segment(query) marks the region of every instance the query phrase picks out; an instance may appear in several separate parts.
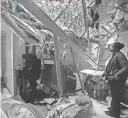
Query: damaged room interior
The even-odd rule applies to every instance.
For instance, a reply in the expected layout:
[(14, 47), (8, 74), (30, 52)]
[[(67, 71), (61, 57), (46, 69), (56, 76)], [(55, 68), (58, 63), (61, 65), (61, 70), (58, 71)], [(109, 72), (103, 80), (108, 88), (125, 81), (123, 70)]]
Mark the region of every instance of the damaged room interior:
[(1, 89), (1, 106), (0, 110), (1, 114), (1, 118), (128, 118), (128, 0), (1, 0), (1, 28), (0, 51), (0, 67)]

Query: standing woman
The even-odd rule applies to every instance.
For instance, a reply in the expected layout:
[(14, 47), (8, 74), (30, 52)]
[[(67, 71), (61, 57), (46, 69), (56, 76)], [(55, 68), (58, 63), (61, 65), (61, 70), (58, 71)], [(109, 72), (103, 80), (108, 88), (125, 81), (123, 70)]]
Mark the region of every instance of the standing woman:
[(106, 67), (105, 72), (104, 74), (106, 79), (107, 79), (109, 84), (112, 97), (111, 106), (111, 110), (105, 112), (107, 115), (112, 116), (118, 118), (120, 115), (120, 102), (123, 101), (124, 97), (124, 87), (126, 80), (128, 76), (128, 61), (124, 54), (121, 52), (120, 51), (123, 47), (124, 49), (124, 44), (123, 44), (119, 42), (114, 42), (116, 43), (111, 44), (109, 51), (112, 53), (111, 58), (110, 56), (109, 61)]

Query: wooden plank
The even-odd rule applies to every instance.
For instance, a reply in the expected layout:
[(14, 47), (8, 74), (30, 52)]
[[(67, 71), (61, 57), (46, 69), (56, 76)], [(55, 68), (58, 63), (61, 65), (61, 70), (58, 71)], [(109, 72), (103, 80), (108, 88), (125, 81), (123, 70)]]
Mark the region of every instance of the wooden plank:
[(11, 14), (11, 15), (18, 25), (23, 28), (33, 36), (37, 38), (35, 39), (38, 39), (39, 42), (41, 39), (42, 38), (38, 36), (37, 32), (35, 32), (33, 28), (22, 20), (15, 16)]
[(54, 42), (46, 42), (44, 43), (34, 43), (25, 45), (26, 47), (31, 46), (38, 46), (46, 44), (54, 44)]
[(91, 55), (91, 49), (90, 42), (89, 33), (89, 29), (87, 17), (87, 6), (86, 8), (87, 1), (86, 0), (82, 0), (82, 4), (83, 8), (84, 18), (85, 30), (87, 33), (87, 38), (88, 42), (89, 52)]
[(0, 15), (3, 17), (1, 17), (7, 24), (8, 25), (9, 25), (14, 32), (20, 37), (26, 41), (26, 42), (33, 43), (38, 42), (33, 39), (31, 38), (27, 38), (29, 37), (23, 32), (24, 31), (20, 29), (20, 28), (13, 19), (14, 18), (10, 18), (12, 17), (8, 14), (10, 13), (8, 13), (5, 11)]
[(59, 94), (59, 97), (62, 97), (63, 95), (62, 81), (61, 74), (60, 65), (59, 52), (58, 42), (58, 38), (54, 35), (54, 39), (55, 53), (55, 60), (56, 68), (57, 82)]
[(84, 21), (85, 27), (85, 31), (88, 31), (88, 27), (87, 14), (86, 1), (87, 0), (82, 0), (83, 13)]
[[(2, 55), (1, 57), (2, 53), (1, 46), (1, 42), (2, 36), (0, 39), (0, 80), (2, 77)], [(1, 25), (1, 24), (0, 23), (0, 25)]]
[(36, 5), (36, 3), (35, 3), (31, 0), (16, 0), (21, 4), (29, 11), (38, 19), (50, 30), (55, 34), (60, 37), (67, 37), (67, 36), (60, 27), (57, 26), (57, 24), (55, 24), (55, 22), (51, 19), (49, 17), (43, 10)]
[(108, 30), (105, 26), (101, 26), (101, 28), (109, 34), (112, 35), (111, 31)]
[(12, 30), (11, 35), (11, 53), (10, 51), (11, 55), (11, 66), (12, 80), (12, 96), (14, 96), (15, 95), (17, 90), (16, 89), (16, 80), (15, 82), (16, 78), (14, 72), (14, 34)]
[(127, 108), (128, 108), (128, 105), (123, 103), (122, 101), (120, 104)]
[(98, 46), (98, 50), (97, 61), (98, 66), (99, 64), (101, 54), (100, 51), (101, 53), (101, 48), (102, 47)]

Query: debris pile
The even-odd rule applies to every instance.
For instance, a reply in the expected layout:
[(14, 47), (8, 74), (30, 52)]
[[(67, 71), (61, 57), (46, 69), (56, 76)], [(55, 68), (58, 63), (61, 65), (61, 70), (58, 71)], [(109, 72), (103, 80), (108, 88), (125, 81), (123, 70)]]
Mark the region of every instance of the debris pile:
[[(10, 97), (12, 98), (2, 97), (1, 107), (5, 114), (6, 113), (8, 117), (8, 118), (12, 118), (10, 117), (17, 118), (44, 118), (42, 117), (49, 118), (85, 118), (85, 115), (88, 118), (92, 118), (92, 103), (89, 97), (84, 95), (82, 93), (76, 96), (72, 96), (68, 98), (60, 99), (59, 98), (59, 102), (58, 102), (51, 107), (53, 109), (49, 109), (51, 111), (47, 112), (46, 116), (42, 115), (42, 113), (46, 112), (46, 108), (48, 109), (48, 107), (45, 107), (45, 109), (42, 111), (43, 106), (40, 105), (40, 111), (36, 106), (29, 103), (24, 103), (21, 98), (20, 96)], [(50, 106), (55, 102), (55, 99), (53, 98), (47, 98), (43, 100), (43, 101)], [(2, 96), (4, 96), (3, 94)]]
[(82, 95), (84, 96), (78, 96), (74, 97), (76, 98), (75, 100), (71, 100), (72, 98), (65, 101), (64, 101), (58, 105), (49, 112), (48, 113), (47, 117), (45, 118), (83, 118), (87, 117), (88, 118), (92, 118), (92, 105), (91, 101), (89, 97)]

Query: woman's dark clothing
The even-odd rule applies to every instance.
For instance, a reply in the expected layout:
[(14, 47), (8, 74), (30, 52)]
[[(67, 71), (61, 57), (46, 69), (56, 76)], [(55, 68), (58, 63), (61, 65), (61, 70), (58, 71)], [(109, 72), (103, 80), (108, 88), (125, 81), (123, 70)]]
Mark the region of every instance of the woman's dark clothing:
[[(112, 101), (111, 105), (112, 111), (115, 116), (120, 116), (120, 102), (122, 102), (124, 97), (124, 85), (128, 76), (128, 61), (125, 56), (122, 52), (117, 52), (113, 54), (112, 57), (109, 62), (106, 68), (105, 73), (106, 78), (108, 81), (110, 88), (112, 97)], [(115, 78), (115, 74), (117, 77), (119, 78)]]

